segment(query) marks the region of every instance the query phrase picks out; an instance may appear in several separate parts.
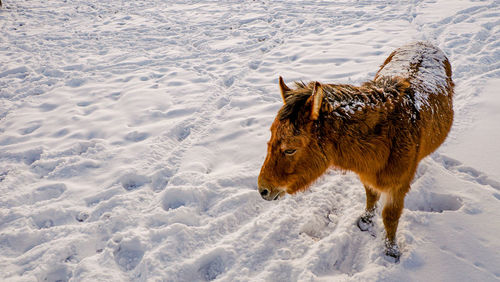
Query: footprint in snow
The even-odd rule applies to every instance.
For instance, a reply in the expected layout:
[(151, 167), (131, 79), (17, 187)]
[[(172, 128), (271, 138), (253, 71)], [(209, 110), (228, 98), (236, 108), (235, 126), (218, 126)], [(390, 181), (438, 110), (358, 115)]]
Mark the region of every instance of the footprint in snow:
[(226, 271), (232, 264), (234, 260), (234, 253), (233, 253), (222, 248), (218, 248), (211, 251), (207, 254), (203, 255), (199, 258), (198, 258), (194, 264), (198, 266), (198, 273), (200, 274), (200, 278), (205, 281), (210, 281), (214, 280)]
[(145, 132), (144, 132), (133, 131), (126, 134), (125, 137), (126, 140), (132, 142), (139, 142), (144, 140), (148, 138), (149, 136), (149, 134)]
[(178, 142), (182, 142), (183, 141), (191, 134), (191, 130), (193, 126), (192, 124), (179, 124), (171, 130), (169, 136), (171, 136), (175, 138)]
[(407, 199), (405, 202), (405, 207), (413, 211), (434, 212), (441, 213), (444, 211), (457, 211), (463, 206), (463, 202), (461, 198), (457, 196), (450, 195), (444, 194), (440, 194), (431, 192), (429, 193), (421, 193), (418, 195), (412, 194), (408, 195)]
[(193, 187), (194, 186), (177, 186), (168, 188), (163, 194), (162, 199), (162, 206), (165, 211), (173, 210), (183, 206), (195, 206), (203, 208), (206, 204), (210, 197), (210, 192), (205, 189)]
[(52, 281), (63, 282), (68, 281), (70, 280), (72, 276), (72, 272), (67, 266), (63, 265), (54, 265), (49, 268), (49, 270), (39, 277), (39, 281)]
[(77, 215), (76, 215), (75, 219), (79, 222), (83, 222), (88, 219), (90, 215), (86, 212), (81, 212)]
[(494, 193), (493, 195), (496, 199), (500, 200), (500, 194), (498, 193)]
[(32, 197), (34, 202), (37, 202), (44, 201), (57, 198), (61, 196), (67, 189), (66, 185), (62, 183), (55, 183), (57, 184), (52, 184), (38, 187), (32, 193)]
[(27, 135), (32, 133), (41, 127), (41, 124), (39, 123), (34, 123), (26, 127), (19, 130), (19, 134), (23, 135)]
[(92, 104), (92, 102), (90, 101), (80, 101), (82, 102), (78, 102), (77, 105), (77, 106), (82, 107), (86, 107)]
[(57, 108), (59, 106), (55, 104), (45, 103), (44, 103), (39, 106), (40, 111), (45, 112), (51, 111)]
[(83, 85), (84, 83), (85, 85), (86, 80), (82, 78), (74, 78), (72, 79), (71, 79), (66, 82), (66, 86), (73, 87), (75, 88)]
[(116, 248), (113, 253), (114, 258), (116, 263), (120, 266), (121, 270), (128, 271), (135, 269), (136, 267), (141, 261), (144, 255), (145, 251), (143, 246), (139, 239), (135, 238), (129, 240), (125, 240), (121, 242)]
[(7, 177), (8, 173), (8, 171), (3, 171), (5, 172), (0, 172), (0, 182), (1, 182)]
[(473, 168), (464, 165), (459, 161), (444, 155), (437, 154), (432, 157), (435, 161), (443, 165), (444, 168), (466, 180), (485, 186), (489, 186), (495, 189), (500, 191), (500, 182), (490, 178), (484, 173)]
[(255, 118), (249, 118), (247, 119), (246, 119), (240, 122), (240, 125), (245, 128), (245, 127), (249, 127), (258, 122), (257, 121)]
[(121, 97), (121, 92), (114, 92), (112, 93), (107, 96), (106, 97), (115, 101), (119, 100)]
[(128, 191), (131, 191), (136, 189), (150, 182), (151, 182), (149, 178), (143, 175), (137, 174), (136, 172), (130, 171), (122, 175), (119, 179), (119, 181), (124, 189)]

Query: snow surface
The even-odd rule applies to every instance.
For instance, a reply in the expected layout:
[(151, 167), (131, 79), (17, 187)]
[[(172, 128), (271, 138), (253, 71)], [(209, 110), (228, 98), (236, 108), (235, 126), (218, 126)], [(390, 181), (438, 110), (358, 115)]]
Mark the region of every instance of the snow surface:
[[(311, 281), (500, 281), (500, 173), (499, 156), (500, 10), (498, 1), (257, 1), (190, 1), (5, 0), (0, 11), (0, 275), (2, 281)], [(452, 63), (455, 84), (455, 123), (446, 144), (421, 163), (406, 200), (397, 238), (403, 253), (399, 265), (387, 261), (383, 255), (384, 228), (379, 215), (373, 233), (360, 232), (355, 223), (364, 208), (364, 189), (354, 173), (329, 172), (306, 192), (274, 202), (263, 201), (257, 191), (257, 176), (265, 156), (270, 124), (282, 104), (277, 82), (278, 75), (283, 75), (288, 83), (295, 80), (358, 84), (372, 78), (387, 56), (395, 49), (414, 40), (428, 40), (444, 51)]]

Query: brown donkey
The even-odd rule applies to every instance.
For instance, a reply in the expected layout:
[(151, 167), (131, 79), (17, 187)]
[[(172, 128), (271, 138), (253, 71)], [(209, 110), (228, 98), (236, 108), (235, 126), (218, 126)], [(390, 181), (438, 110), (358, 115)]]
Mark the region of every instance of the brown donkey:
[(420, 160), (434, 151), (443, 143), (451, 127), (453, 119), (452, 97), (453, 93), (452, 71), (448, 59), (440, 49), (426, 42), (416, 42), (397, 49), (386, 59), (373, 80), (357, 86), (343, 84), (297, 83), (295, 89), (288, 88), (280, 76), (279, 83), (284, 104), (278, 113), (271, 127), (271, 138), (268, 144), (267, 154), (258, 179), (259, 192), (265, 200), (275, 200), (287, 193), (291, 194), (305, 189), (330, 167), (357, 172), (366, 192), (366, 209), (357, 222), (363, 232), (371, 228), (375, 207), (381, 193), (385, 194), (387, 199), (382, 214), (386, 235), (386, 254), (399, 260), (400, 254), (395, 237), (399, 219), (404, 205), (404, 199)]

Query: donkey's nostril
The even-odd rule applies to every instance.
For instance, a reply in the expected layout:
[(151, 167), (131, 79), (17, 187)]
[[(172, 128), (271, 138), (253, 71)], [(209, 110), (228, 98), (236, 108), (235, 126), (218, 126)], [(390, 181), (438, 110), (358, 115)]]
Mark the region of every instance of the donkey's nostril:
[(260, 193), (262, 197), (264, 197), (268, 195), (269, 194), (269, 190), (267, 189), (263, 189)]

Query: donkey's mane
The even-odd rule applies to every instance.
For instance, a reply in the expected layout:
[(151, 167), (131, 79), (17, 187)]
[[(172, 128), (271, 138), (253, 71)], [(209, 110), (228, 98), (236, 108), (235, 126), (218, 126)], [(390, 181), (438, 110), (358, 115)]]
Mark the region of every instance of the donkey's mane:
[(279, 120), (289, 120), (292, 124), (296, 124), (296, 122), (300, 115), (300, 112), (305, 110), (305, 105), (307, 101), (312, 94), (312, 88), (313, 82), (306, 84), (302, 82), (295, 82), (296, 89), (292, 90), (290, 94), (286, 99), (285, 104), (281, 109), (278, 114)]
[[(324, 95), (320, 116), (324, 115), (335, 116), (342, 118), (348, 118), (358, 110), (368, 107), (375, 108), (383, 106), (406, 94), (410, 94), (407, 98), (412, 99), (409, 87), (409, 83), (405, 80), (401, 78), (382, 77), (375, 81), (369, 81), (364, 83), (360, 86), (356, 86), (345, 84), (321, 84)], [(311, 97), (315, 82), (303, 83), (305, 82), (295, 82), (296, 88), (290, 91), (285, 104), (278, 113), (279, 120), (288, 120), (293, 124), (297, 124), (297, 122), (308, 110), (306, 107), (307, 100)]]

